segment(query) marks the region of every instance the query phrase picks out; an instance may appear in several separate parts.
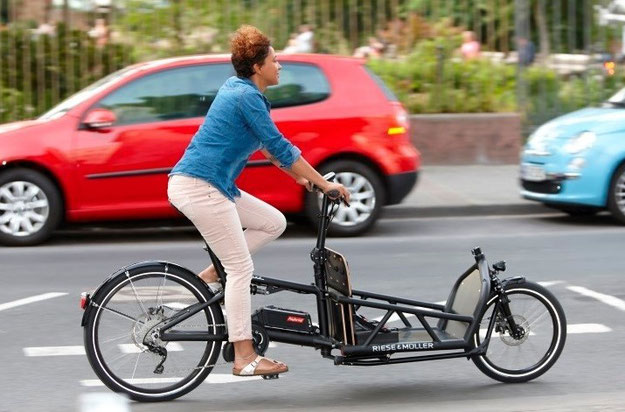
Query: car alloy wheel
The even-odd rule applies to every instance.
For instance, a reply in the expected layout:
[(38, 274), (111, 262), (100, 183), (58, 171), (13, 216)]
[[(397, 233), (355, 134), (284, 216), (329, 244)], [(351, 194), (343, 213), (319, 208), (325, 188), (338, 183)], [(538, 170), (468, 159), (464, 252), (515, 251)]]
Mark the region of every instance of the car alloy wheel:
[(11, 236), (20, 237), (31, 236), (40, 230), (45, 224), (48, 218), (50, 210), (49, 200), (43, 190), (34, 183), (23, 181), (12, 181), (4, 184), (0, 188), (0, 231)]
[(0, 245), (19, 246), (25, 246), (38, 244), (46, 240), (59, 225), (63, 218), (63, 201), (62, 196), (58, 188), (50, 178), (44, 174), (34, 170), (25, 168), (8, 168), (0, 172)]
[[(354, 236), (362, 234), (371, 228), (376, 222), (385, 203), (386, 193), (382, 178), (372, 167), (361, 161), (351, 159), (347, 160), (336, 160), (328, 162), (318, 168), (322, 175), (329, 172), (336, 172), (335, 182), (345, 186), (351, 193), (349, 208), (341, 204), (329, 226), (328, 233), (333, 236)], [(308, 218), (316, 227), (321, 204), (321, 196), (315, 193), (307, 193), (305, 211)]]
[[(371, 183), (366, 177), (354, 172), (340, 172), (336, 174), (335, 182), (343, 185), (350, 191), (351, 195), (349, 208), (341, 203), (332, 221), (335, 224), (341, 226), (354, 226), (367, 220), (375, 210), (376, 202), (376, 196), (375, 191)], [(319, 209), (321, 206), (322, 197), (319, 193)]]

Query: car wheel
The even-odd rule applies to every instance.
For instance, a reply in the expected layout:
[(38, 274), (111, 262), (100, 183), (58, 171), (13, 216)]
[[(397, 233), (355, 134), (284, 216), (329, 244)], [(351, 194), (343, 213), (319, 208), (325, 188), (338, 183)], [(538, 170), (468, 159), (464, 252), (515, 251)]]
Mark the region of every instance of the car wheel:
[[(361, 234), (370, 229), (379, 217), (382, 206), (385, 202), (386, 191), (378, 174), (365, 164), (351, 160), (331, 161), (320, 168), (321, 175), (332, 171), (336, 173), (335, 181), (344, 185), (351, 193), (350, 207), (341, 204), (330, 225), (328, 231), (330, 235), (341, 236), (353, 236)], [(306, 204), (306, 213), (309, 219), (313, 224), (317, 225), (321, 202), (321, 195), (316, 193), (307, 193)]]
[(625, 224), (625, 163), (618, 168), (613, 177), (610, 188), (608, 202), (608, 207), (613, 216), (622, 223)]
[(17, 168), (8, 170), (0, 175), (0, 244), (11, 246), (21, 246), (34, 245), (42, 242), (49, 238), (53, 230), (57, 228), (62, 218), (62, 201), (59, 191), (51, 180), (42, 174), (29, 169)]

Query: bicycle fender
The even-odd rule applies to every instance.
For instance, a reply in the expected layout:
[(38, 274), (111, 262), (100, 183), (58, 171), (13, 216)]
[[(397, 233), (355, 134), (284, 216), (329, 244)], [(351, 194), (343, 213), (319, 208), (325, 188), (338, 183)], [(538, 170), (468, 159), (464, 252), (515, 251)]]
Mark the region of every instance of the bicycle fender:
[(527, 279), (523, 276), (515, 276), (513, 277), (507, 278), (502, 280), (501, 282), (503, 287), (507, 286), (508, 285), (514, 285), (524, 283)]
[(119, 269), (113, 273), (103, 282), (96, 288), (92, 294), (87, 294), (87, 305), (84, 311), (81, 321), (81, 326), (84, 327), (89, 314), (93, 307), (95, 307), (94, 303), (99, 304), (102, 298), (102, 291), (106, 285), (119, 275), (139, 269), (141, 269), (156, 265), (161, 265), (164, 272), (168, 272), (169, 268), (173, 267), (186, 272), (191, 275), (195, 276), (195, 274), (190, 270), (178, 264), (166, 261), (143, 261), (128, 265)]

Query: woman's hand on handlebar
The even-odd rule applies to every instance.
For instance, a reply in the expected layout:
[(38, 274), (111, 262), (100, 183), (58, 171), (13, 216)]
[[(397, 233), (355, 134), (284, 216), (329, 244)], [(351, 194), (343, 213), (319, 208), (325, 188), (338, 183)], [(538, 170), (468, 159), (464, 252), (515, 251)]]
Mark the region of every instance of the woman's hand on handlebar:
[[(346, 187), (341, 184), (333, 182), (327, 182), (326, 186), (322, 191), (327, 194), (331, 199), (336, 200), (338, 196), (333, 196), (337, 191), (339, 195), (338, 198), (341, 198), (344, 203), (349, 207), (350, 197), (350, 192)], [(335, 193), (329, 193), (334, 192)]]

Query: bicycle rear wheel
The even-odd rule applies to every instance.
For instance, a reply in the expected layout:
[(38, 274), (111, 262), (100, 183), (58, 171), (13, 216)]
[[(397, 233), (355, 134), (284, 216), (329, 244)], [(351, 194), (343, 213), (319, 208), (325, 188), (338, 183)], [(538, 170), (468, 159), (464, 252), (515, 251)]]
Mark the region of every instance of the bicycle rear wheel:
[[(86, 353), (93, 369), (104, 384), (114, 391), (126, 393), (131, 399), (142, 401), (162, 401), (174, 399), (187, 393), (203, 382), (217, 360), (221, 349), (222, 341), (197, 341), (169, 342), (160, 340), (156, 331), (165, 321), (180, 311), (194, 304), (206, 302), (213, 297), (212, 292), (193, 274), (177, 266), (154, 262), (119, 274), (104, 286), (88, 316), (84, 333)], [(219, 304), (215, 303), (175, 326), (172, 330), (221, 334), (225, 331), (224, 318)]]
[(479, 331), (474, 335), (474, 346), (479, 346), (485, 338), (491, 318), (496, 317), (486, 354), (472, 357), (473, 361), (480, 370), (488, 376), (501, 382), (512, 383), (524, 382), (537, 378), (551, 368), (558, 358), (564, 346), (566, 338), (566, 319), (561, 306), (555, 297), (542, 286), (529, 282), (507, 286), (505, 290), (510, 301), (509, 305), (514, 321), (521, 329), (520, 336), (513, 337), (508, 323), (499, 309), (495, 313), (497, 296), (490, 297), (481, 319)]

